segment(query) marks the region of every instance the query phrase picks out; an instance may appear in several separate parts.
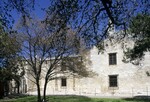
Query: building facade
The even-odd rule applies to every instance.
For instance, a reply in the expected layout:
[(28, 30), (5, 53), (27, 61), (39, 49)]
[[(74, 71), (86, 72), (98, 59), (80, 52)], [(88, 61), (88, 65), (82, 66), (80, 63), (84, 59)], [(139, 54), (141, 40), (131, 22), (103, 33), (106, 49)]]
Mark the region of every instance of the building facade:
[[(124, 53), (124, 47), (131, 46), (133, 46), (134, 42), (126, 38), (126, 41), (122, 42), (116, 42), (108, 40), (105, 40), (104, 44), (105, 46), (105, 50), (99, 54), (99, 50), (95, 47), (89, 50), (87, 55), (86, 56), (90, 64), (87, 64), (88, 69), (89, 68), (97, 74), (91, 77), (89, 77), (83, 78), (72, 75), (68, 77), (66, 74), (62, 73), (62, 77), (58, 79), (53, 80), (48, 83), (46, 93), (47, 91), (47, 95), (78, 95), (99, 96), (122, 96), (124, 97), (129, 96), (129, 97), (142, 95), (146, 96), (150, 95), (150, 77), (146, 74), (150, 69), (150, 52), (146, 52), (144, 57), (141, 61), (127, 62), (123, 61)], [(23, 78), (21, 86), (22, 93), (30, 94), (32, 95), (36, 95), (37, 93), (36, 85), (31, 81), (30, 82), (29, 77), (27, 73)], [(41, 90), (43, 93), (44, 86), (44, 81), (42, 78), (40, 81), (41, 86)]]

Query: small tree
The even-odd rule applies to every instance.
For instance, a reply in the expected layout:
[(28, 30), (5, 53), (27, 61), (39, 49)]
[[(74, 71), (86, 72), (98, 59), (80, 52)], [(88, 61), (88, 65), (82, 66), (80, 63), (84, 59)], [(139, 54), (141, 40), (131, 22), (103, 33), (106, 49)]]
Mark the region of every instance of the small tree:
[[(75, 34), (68, 27), (64, 25), (58, 24), (60, 19), (54, 21), (53, 20), (51, 25), (46, 25), (45, 22), (43, 23), (40, 22), (35, 20), (29, 20), (28, 18), (26, 26), (23, 24), (22, 26), (18, 31), (21, 36), (21, 41), (23, 42), (22, 49), (22, 54), (24, 59), (28, 66), (27, 71), (27, 72), (33, 77), (29, 79), (37, 85), (38, 98), (38, 102), (46, 101), (46, 90), (48, 82), (57, 78), (57, 74), (61, 72), (60, 71), (56, 66), (65, 59), (70, 58), (70, 55), (79, 54), (80, 46), (80, 42), (77, 38)], [(89, 71), (83, 67), (83, 63), (78, 63), (78, 66), (80, 65), (81, 67), (74, 67), (68, 68), (70, 74), (71, 73), (72, 75), (72, 72), (81, 76), (86, 76), (88, 75), (90, 71)], [(43, 77), (45, 81), (44, 86), (43, 98), (42, 100), (40, 87), (40, 81)], [(47, 64), (46, 68), (43, 68), (47, 60), (49, 60), (48, 64)], [(82, 75), (81, 71), (84, 72)]]

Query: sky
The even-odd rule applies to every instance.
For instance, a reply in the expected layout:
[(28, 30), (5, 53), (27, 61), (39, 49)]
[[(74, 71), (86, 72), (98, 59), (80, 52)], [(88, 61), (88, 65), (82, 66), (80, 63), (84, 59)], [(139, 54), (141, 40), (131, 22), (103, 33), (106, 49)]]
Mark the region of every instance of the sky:
[[(44, 19), (46, 12), (43, 10), (42, 9), (46, 8), (44, 9), (48, 8), (49, 4), (50, 4), (50, 0), (35, 0), (35, 8), (31, 13), (37, 17), (37, 18), (41, 20)], [(15, 23), (18, 21), (21, 15), (21, 14), (14, 9), (14, 10), (11, 11), (11, 14), (13, 18), (15, 21)]]
[[(34, 14), (37, 18), (41, 20), (44, 19), (46, 12), (41, 9), (43, 8), (47, 9), (50, 4), (50, 1), (52, 0), (35, 0), (35, 10), (30, 14)], [(17, 21), (18, 21), (20, 17), (20, 13), (18, 13), (15, 9), (11, 11), (13, 12), (11, 14), (16, 22)], [(140, 13), (140, 10), (144, 8), (144, 7), (139, 6), (141, 7), (138, 9)], [(149, 4), (148, 2), (147, 6)], [(140, 1), (142, 0), (138, 0)], [(131, 6), (131, 5), (130, 4), (130, 6)], [(138, 11), (137, 10), (137, 12), (138, 12)]]
[(48, 8), (48, 7), (50, 4), (50, 0), (35, 0), (35, 11), (34, 12), (40, 19), (44, 18), (45, 14), (45, 11), (41, 10), (41, 7), (43, 9), (44, 8)]

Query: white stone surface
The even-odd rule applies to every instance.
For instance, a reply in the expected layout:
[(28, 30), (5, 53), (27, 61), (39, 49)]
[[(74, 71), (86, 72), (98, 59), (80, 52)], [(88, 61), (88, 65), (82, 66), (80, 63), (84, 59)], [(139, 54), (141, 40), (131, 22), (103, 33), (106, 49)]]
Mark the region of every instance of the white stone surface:
[[(134, 65), (131, 63), (126, 63), (122, 62), (124, 53), (123, 55), (122, 43), (116, 43), (106, 40), (104, 44), (107, 45), (105, 50), (103, 54), (98, 54), (98, 50), (95, 46), (90, 50), (88, 56), (87, 54), (88, 59), (91, 63), (89, 67), (95, 72), (97, 73), (97, 75), (92, 77), (93, 78), (75, 78), (71, 76), (67, 78), (67, 87), (61, 87), (61, 81), (60, 79), (54, 80), (48, 83), (47, 92), (47, 94), (59, 95), (64, 94), (62, 95), (70, 94), (79, 95), (98, 96), (126, 96), (124, 97), (131, 96), (129, 97), (140, 95), (150, 95), (150, 77), (146, 75), (146, 71), (150, 71), (150, 52), (145, 53), (145, 56), (140, 65)], [(118, 75), (118, 87), (116, 88), (109, 88), (109, 75)], [(31, 82), (26, 77), (27, 83), (27, 93), (36, 95), (37, 94), (36, 89), (36, 85)], [(116, 53), (117, 55), (117, 65), (109, 65), (109, 53)], [(128, 41), (127, 45), (132, 46), (133, 46), (133, 42), (132, 41)], [(41, 80), (41, 88), (43, 91), (44, 80)]]

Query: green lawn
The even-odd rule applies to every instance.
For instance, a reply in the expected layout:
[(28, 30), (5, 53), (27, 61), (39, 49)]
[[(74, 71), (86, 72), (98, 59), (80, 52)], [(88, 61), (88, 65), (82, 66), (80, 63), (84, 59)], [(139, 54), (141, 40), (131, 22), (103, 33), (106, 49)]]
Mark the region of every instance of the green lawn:
[[(48, 102), (150, 102), (150, 100), (146, 99), (115, 99), (101, 98), (90, 98), (82, 96), (48, 96), (47, 98)], [(34, 96), (26, 96), (28, 97), (24, 97), (15, 99), (0, 99), (0, 102), (36, 102), (36, 97)]]

